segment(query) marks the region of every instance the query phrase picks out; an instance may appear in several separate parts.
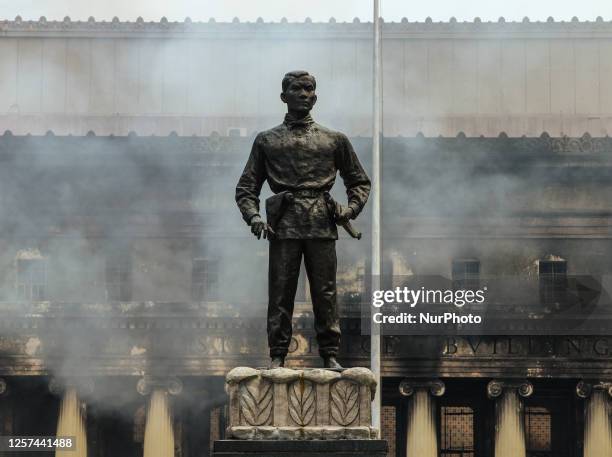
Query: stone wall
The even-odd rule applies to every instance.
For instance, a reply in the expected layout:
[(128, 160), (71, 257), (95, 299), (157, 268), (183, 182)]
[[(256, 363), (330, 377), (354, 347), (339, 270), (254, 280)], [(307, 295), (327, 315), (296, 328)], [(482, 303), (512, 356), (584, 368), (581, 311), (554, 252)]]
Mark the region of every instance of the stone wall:
[[(207, 135), (215, 130), (225, 136), (232, 126), (250, 133), (278, 124), (284, 109), (278, 97), (282, 75), (293, 68), (307, 69), (318, 77), (319, 102), (314, 112), (317, 119), (356, 137), (370, 135), (372, 59), (371, 23), (211, 23), (77, 22), (23, 21), (19, 20), (0, 23), (0, 53), (4, 56), (0, 66), (0, 131), (8, 129), (20, 134), (41, 134), (51, 129), (58, 134), (84, 135), (91, 130), (100, 135), (151, 134)], [(606, 135), (612, 127), (612, 68), (605, 57), (612, 48), (612, 28), (609, 22), (561, 22), (483, 23), (479, 21), (436, 23), (385, 23), (383, 27), (384, 91), (384, 133), (388, 136), (404, 135), (453, 136), (462, 130), (469, 136), (497, 136), (502, 130), (512, 136), (536, 136), (546, 130), (552, 135)]]

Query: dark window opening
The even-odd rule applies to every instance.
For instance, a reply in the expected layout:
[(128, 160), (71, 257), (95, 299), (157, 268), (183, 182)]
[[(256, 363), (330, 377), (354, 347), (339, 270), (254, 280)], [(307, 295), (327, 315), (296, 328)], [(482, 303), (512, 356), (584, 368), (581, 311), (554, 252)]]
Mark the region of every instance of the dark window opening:
[(204, 258), (193, 259), (192, 280), (192, 299), (195, 301), (215, 301), (219, 299), (219, 263), (218, 259)]
[(551, 413), (549, 409), (545, 407), (527, 406), (525, 410), (524, 420), (527, 452), (533, 457), (548, 456), (552, 448), (551, 426), (552, 422)]
[[(582, 455), (580, 441), (583, 432), (579, 423), (579, 418), (583, 415), (581, 402), (572, 393), (572, 387), (576, 385), (574, 380), (570, 381), (556, 379), (550, 383), (535, 384), (534, 389), (534, 395), (523, 400), (524, 404), (524, 422), (527, 457), (576, 457)], [(554, 382), (554, 387), (549, 386)]]
[(477, 290), (480, 286), (480, 261), (475, 259), (455, 259), (452, 264), (452, 274), (453, 290)]
[(475, 457), (474, 438), (474, 410), (468, 406), (440, 406), (440, 455), (447, 457)]
[(226, 427), (228, 419), (228, 407), (226, 403), (225, 405), (217, 406), (210, 410), (210, 420), (209, 441), (210, 449), (212, 450), (215, 441), (225, 439), (225, 435)]
[[(59, 398), (49, 392), (48, 378), (36, 376), (28, 376), (27, 379), (17, 377), (12, 379), (11, 386), (11, 392), (9, 396), (0, 400), (4, 403), (10, 397), (13, 406), (12, 413), (8, 418), (11, 422), (10, 427), (13, 436), (52, 436), (56, 433), (57, 415), (60, 405)], [(37, 457), (46, 454), (21, 448), (21, 452), (0, 453), (3, 456)]]
[(34, 259), (17, 259), (17, 292), (20, 299), (38, 301), (46, 299), (47, 285), (47, 269), (46, 260), (41, 258)]
[(132, 266), (129, 251), (126, 252), (116, 253), (107, 256), (106, 263), (106, 285), (107, 299), (111, 301), (130, 301), (132, 293)]
[(444, 380), (447, 390), (443, 396), (436, 398), (436, 418), (438, 438), (439, 457), (482, 457), (493, 455), (494, 402), (489, 401), (482, 393), (486, 387), (486, 383), (482, 382), (455, 380)]
[(388, 457), (396, 457), (397, 453), (396, 435), (397, 431), (397, 415), (396, 406), (390, 405), (382, 406), (381, 415), (381, 437), (387, 441), (388, 447)]
[(538, 267), (539, 277), (540, 303), (547, 305), (557, 305), (564, 304), (567, 300), (567, 262), (563, 260), (541, 260)]

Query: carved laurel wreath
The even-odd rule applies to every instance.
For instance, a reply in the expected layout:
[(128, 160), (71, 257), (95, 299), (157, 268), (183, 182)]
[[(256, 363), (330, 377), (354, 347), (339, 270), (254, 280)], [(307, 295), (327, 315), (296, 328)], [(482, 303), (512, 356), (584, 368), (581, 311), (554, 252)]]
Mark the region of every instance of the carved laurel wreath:
[(310, 424), (314, 418), (315, 408), (315, 391), (311, 382), (307, 381), (301, 378), (292, 384), (289, 391), (289, 412), (291, 417), (295, 423), (301, 426), (306, 426)]
[(333, 422), (342, 426), (348, 426), (354, 422), (358, 416), (359, 410), (358, 398), (359, 398), (358, 386), (354, 383), (346, 380), (340, 380), (334, 384), (331, 390), (331, 417)]
[(269, 424), (271, 419), (273, 402), (273, 391), (271, 383), (262, 381), (257, 382), (242, 383), (240, 387), (240, 405), (242, 414), (246, 422), (252, 426), (259, 426)]

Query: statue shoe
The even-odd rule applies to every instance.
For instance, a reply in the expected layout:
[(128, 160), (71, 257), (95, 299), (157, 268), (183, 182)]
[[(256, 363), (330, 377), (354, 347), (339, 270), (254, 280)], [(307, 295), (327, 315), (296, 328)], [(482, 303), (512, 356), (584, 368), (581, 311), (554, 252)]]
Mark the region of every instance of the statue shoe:
[(337, 369), (339, 370), (344, 369), (343, 368), (336, 359), (336, 357), (334, 356), (330, 356), (328, 357), (324, 357), (324, 368), (333, 369)]
[(284, 367), (285, 360), (284, 357), (280, 356), (275, 356), (271, 358), (270, 367), (270, 369)]

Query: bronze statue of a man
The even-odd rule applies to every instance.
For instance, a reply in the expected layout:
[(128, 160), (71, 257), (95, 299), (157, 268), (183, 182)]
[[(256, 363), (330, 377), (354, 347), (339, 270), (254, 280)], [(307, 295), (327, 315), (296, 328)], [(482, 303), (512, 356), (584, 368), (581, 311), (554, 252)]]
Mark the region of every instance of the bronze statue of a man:
[[(326, 128), (313, 121), (310, 112), (317, 100), (315, 78), (306, 71), (294, 71), (286, 74), (282, 81), (281, 99), (288, 107), (283, 124), (256, 135), (248, 161), (236, 187), (236, 201), (244, 219), (259, 240), (262, 235), (269, 240), (269, 295), (267, 328), (272, 368), (283, 366), (292, 335), (292, 316), (301, 262), (303, 255), (311, 293), (319, 352), (326, 368), (341, 368), (336, 359), (339, 350), (340, 330), (336, 299), (336, 272), (337, 266), (335, 242), (338, 238), (336, 224), (342, 225), (357, 217), (368, 199), (371, 185), (346, 135)], [(328, 206), (329, 191), (333, 186), (338, 170), (344, 182), (348, 198), (348, 206), (338, 206), (333, 215)], [(266, 179), (274, 195), (266, 202), (267, 224), (260, 217), (259, 197), (262, 186)]]

